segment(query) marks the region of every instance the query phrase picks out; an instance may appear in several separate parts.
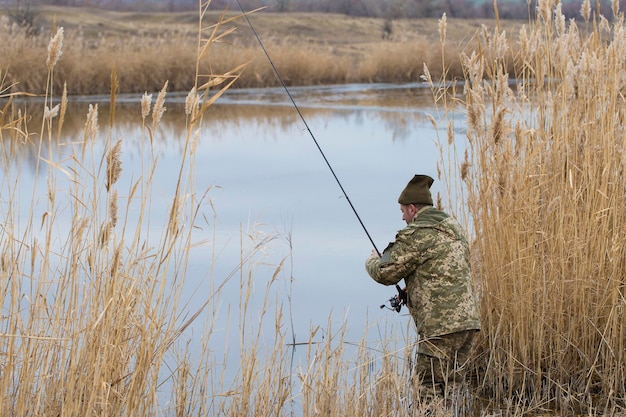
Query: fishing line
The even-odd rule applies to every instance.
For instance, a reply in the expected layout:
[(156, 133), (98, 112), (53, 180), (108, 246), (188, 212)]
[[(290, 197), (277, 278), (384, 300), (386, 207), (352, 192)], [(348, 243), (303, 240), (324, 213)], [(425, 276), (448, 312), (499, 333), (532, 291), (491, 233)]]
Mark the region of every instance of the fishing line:
[(313, 133), (295, 101), (283, 79), (271, 58), (257, 32), (248, 17), (247, 13), (243, 8), (239, 0), (235, 0), (242, 14), (258, 42), (273, 70), (282, 87), (285, 91), (312, 139), (320, 153), (347, 201), (368, 238), (379, 256), (380, 254), (373, 240), (361, 219), (335, 172)]

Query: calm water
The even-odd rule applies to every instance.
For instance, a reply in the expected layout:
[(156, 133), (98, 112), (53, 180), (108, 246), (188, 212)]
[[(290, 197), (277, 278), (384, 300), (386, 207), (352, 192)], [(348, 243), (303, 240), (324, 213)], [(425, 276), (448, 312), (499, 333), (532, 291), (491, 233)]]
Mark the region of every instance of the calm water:
[[(205, 299), (209, 292), (204, 283), (210, 276), (218, 285), (240, 261), (240, 231), (254, 231), (282, 236), (270, 244), (263, 260), (271, 266), (258, 265), (254, 271), (254, 297), (251, 309), (259, 309), (276, 262), (291, 253), (285, 235), (291, 238), (292, 256), (270, 292), (272, 304), (281, 304), (290, 315), (285, 323), (295, 335), (296, 342), (308, 341), (310, 328), (321, 327), (315, 339), (320, 340), (331, 321), (336, 327), (345, 322), (349, 342), (362, 340), (367, 326), (386, 319), (405, 324), (409, 317), (378, 308), (395, 293), (395, 288), (378, 285), (365, 274), (364, 263), (373, 247), (299, 116), (281, 89), (232, 91), (208, 111), (198, 144), (196, 186), (199, 194), (208, 188), (215, 215), (208, 204), (202, 207), (211, 227), (197, 230), (196, 241), (209, 241), (192, 250), (186, 282), (187, 311), (193, 312)], [(383, 249), (403, 225), (396, 197), (414, 174), (422, 173), (437, 177), (436, 165), (440, 158), (436, 142), (447, 134), (434, 130), (425, 114), (436, 114), (429, 90), (417, 86), (353, 85), (354, 86), (302, 88), (291, 91), (311, 130), (379, 250)], [(166, 101), (167, 109), (155, 138), (156, 151), (159, 156), (156, 182), (163, 199), (153, 199), (153, 215), (165, 215), (167, 195), (173, 194), (181, 156), (184, 128), (183, 95), (170, 94)], [(122, 178), (118, 189), (123, 190), (141, 174), (141, 138), (139, 96), (121, 98), (116, 113), (116, 126), (111, 134), (112, 139), (124, 138)], [(218, 314), (214, 350), (220, 351), (220, 338), (238, 341), (239, 278), (226, 283)], [(68, 132), (76, 132), (67, 142), (81, 140), (88, 104), (97, 102), (97, 96), (73, 100), (71, 113), (80, 116), (66, 121)], [(28, 165), (9, 169), (19, 169), (26, 190), (33, 181), (45, 182), (45, 172), (34, 178), (34, 154)], [(198, 340), (202, 327), (201, 319), (197, 327), (192, 326), (181, 339)], [(108, 118), (105, 102), (100, 104), (100, 125), (106, 126)], [(60, 161), (68, 150), (59, 146), (52, 151)], [(273, 337), (274, 327), (271, 318), (267, 323), (267, 338)], [(367, 337), (374, 345), (379, 335), (375, 329)], [(435, 181), (433, 193), (444, 192), (443, 185)], [(212, 252), (220, 253), (217, 262), (209, 262)], [(232, 356), (238, 358), (238, 346), (234, 346)]]

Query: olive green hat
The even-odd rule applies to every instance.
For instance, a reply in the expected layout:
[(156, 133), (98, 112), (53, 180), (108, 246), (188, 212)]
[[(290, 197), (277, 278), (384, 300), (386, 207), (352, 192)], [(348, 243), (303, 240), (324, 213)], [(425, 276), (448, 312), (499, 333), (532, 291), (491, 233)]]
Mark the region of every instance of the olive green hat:
[(430, 188), (434, 181), (429, 175), (415, 175), (409, 182), (400, 195), (398, 199), (398, 203), (406, 205), (412, 204), (433, 205), (432, 197), (430, 192)]

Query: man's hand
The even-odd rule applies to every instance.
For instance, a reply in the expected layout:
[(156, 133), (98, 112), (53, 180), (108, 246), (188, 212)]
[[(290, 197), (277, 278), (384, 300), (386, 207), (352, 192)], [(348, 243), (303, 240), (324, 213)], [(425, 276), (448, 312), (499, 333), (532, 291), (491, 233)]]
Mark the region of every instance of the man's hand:
[(408, 293), (407, 295), (406, 286), (403, 290), (399, 285), (396, 285), (396, 288), (398, 292), (397, 298), (401, 305), (406, 305), (407, 303), (407, 299)]

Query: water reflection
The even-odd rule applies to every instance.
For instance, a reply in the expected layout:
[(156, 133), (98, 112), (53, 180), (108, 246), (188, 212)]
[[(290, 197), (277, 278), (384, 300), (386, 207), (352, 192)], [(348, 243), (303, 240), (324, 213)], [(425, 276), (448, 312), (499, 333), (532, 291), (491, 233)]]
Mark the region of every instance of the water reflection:
[[(211, 204), (203, 207), (208, 224), (196, 231), (196, 241), (210, 241), (191, 250), (187, 281), (188, 310), (193, 311), (204, 301), (203, 279), (211, 276), (220, 281), (240, 262), (240, 231), (272, 233), (279, 232), (283, 237), (272, 245), (266, 263), (277, 262), (291, 253), (292, 257), (279, 282), (281, 292), (275, 302), (289, 307), (296, 341), (307, 341), (310, 327), (327, 327), (329, 315), (338, 323), (346, 322), (348, 329), (347, 339), (357, 341), (366, 333), (365, 324), (390, 319), (406, 324), (408, 318), (379, 308), (396, 290), (375, 284), (365, 273), (364, 262), (372, 246), (289, 99), (281, 89), (232, 91), (210, 109), (206, 115), (195, 153), (196, 187), (198, 195), (208, 189)], [(369, 85), (291, 89), (293, 97), (379, 250), (383, 249), (403, 225), (396, 200), (400, 191), (415, 172), (437, 177), (436, 164), (440, 157), (436, 144), (440, 133), (434, 130), (426, 115), (434, 112), (430, 92), (418, 85), (400, 86)], [(104, 100), (99, 103), (100, 152), (107, 140), (116, 141), (123, 137), (121, 190), (128, 190), (142, 173), (142, 148), (149, 139), (142, 127), (138, 95), (118, 98), (113, 127), (109, 125), (109, 111)], [(168, 199), (175, 187), (185, 136), (184, 94), (170, 94), (166, 101), (167, 110), (153, 139), (155, 155), (158, 159), (155, 181), (163, 198), (153, 200), (152, 215), (165, 217)], [(97, 101), (97, 96), (72, 99), (63, 127), (63, 137), (42, 141), (43, 154), (60, 163), (72, 156), (83, 139), (88, 105)], [(45, 170), (35, 179), (38, 133), (27, 143), (19, 143), (3, 135), (3, 167), (6, 179), (20, 176), (22, 183), (45, 181)], [(228, 311), (239, 303), (239, 282), (232, 282), (224, 287), (224, 297), (216, 320), (219, 337), (237, 339), (235, 328), (227, 322)], [(255, 273), (255, 283), (260, 291), (271, 278), (274, 268), (260, 265)], [(25, 105), (34, 123), (42, 119), (43, 103), (30, 102)], [(197, 337), (202, 328), (188, 330), (189, 337)], [(442, 185), (435, 182), (433, 193), (444, 192)], [(209, 263), (210, 253), (219, 253), (218, 259)], [(26, 168), (17, 164), (21, 160), (27, 161)], [(271, 320), (267, 331), (273, 335)], [(3, 181), (1, 192), (9, 182)]]
[[(411, 135), (411, 121), (424, 122), (426, 112), (432, 112), (432, 96), (430, 91), (421, 84), (397, 85), (362, 85), (303, 87), (290, 88), (291, 96), (307, 117), (323, 118), (334, 117), (352, 117), (352, 123), (359, 124), (368, 123), (373, 116), (389, 132), (391, 140), (407, 140)], [(208, 113), (206, 119), (207, 130), (254, 125), (263, 129), (286, 129), (290, 126), (301, 121), (288, 96), (282, 88), (267, 89), (242, 89), (229, 91)], [(78, 139), (82, 136), (89, 104), (99, 103), (99, 119), (102, 127), (106, 127), (110, 118), (107, 96), (71, 97), (66, 117), (63, 123), (64, 138)], [(187, 93), (173, 93), (168, 96), (166, 106), (171, 108), (165, 113), (156, 140), (163, 142), (173, 141), (180, 143), (179, 137), (185, 122), (185, 115), (181, 109)], [(118, 97), (115, 115), (115, 129), (110, 133), (114, 136), (137, 128), (140, 121), (139, 96), (124, 95)], [(40, 101), (32, 99), (18, 103), (19, 108), (29, 117), (33, 142), (37, 140), (45, 105)], [(139, 141), (131, 140), (127, 146), (139, 146)]]

